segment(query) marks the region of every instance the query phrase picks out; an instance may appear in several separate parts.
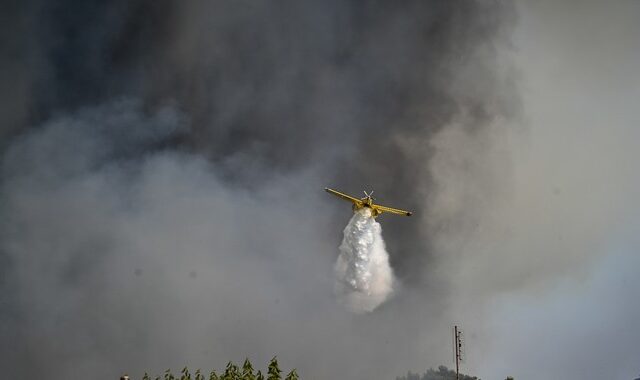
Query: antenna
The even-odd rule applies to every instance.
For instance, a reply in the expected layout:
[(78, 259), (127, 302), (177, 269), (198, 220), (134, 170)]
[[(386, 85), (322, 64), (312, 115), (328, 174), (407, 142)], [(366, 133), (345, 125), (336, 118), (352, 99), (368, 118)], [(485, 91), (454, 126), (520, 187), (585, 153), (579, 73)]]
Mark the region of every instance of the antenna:
[(465, 361), (463, 333), (458, 327), (459, 326), (455, 325), (453, 331), (454, 358), (456, 366), (456, 380), (459, 380), (459, 364)]

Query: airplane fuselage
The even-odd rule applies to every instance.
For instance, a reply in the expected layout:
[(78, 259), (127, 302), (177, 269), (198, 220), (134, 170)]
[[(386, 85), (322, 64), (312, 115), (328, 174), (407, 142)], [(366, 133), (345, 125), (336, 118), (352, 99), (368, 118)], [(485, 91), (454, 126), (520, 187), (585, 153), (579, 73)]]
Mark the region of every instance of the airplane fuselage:
[(368, 208), (371, 210), (371, 214), (373, 217), (377, 217), (381, 213), (378, 209), (373, 206), (373, 201), (371, 197), (364, 197), (359, 200), (363, 203), (359, 204), (354, 203), (352, 207), (352, 208), (354, 212), (363, 208)]

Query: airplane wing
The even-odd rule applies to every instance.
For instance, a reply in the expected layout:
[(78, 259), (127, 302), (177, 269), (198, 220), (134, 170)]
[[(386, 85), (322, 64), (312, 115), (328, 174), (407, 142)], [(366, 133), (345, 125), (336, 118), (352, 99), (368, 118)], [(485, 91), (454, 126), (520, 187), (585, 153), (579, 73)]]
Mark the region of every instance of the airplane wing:
[(335, 195), (343, 199), (355, 203), (353, 204), (362, 205), (362, 201), (361, 200), (348, 195), (335, 190), (329, 188), (325, 188), (325, 192), (326, 191), (331, 194)]
[(412, 212), (407, 211), (393, 208), (379, 205), (373, 205), (373, 208), (376, 208), (381, 211), (406, 216), (411, 216)]

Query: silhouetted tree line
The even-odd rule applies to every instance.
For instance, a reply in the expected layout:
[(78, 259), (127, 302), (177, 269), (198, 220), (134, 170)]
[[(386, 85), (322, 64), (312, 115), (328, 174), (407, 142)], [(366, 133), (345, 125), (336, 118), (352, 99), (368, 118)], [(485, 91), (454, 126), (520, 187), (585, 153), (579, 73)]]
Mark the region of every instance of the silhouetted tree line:
[[(439, 366), (437, 371), (431, 368), (421, 375), (416, 373), (408, 372), (406, 376), (396, 377), (396, 380), (456, 380), (456, 372), (453, 370), (441, 365)], [(477, 377), (461, 374), (459, 376), (459, 380), (482, 380)], [(514, 378), (509, 376), (505, 380), (514, 380)]]
[[(228, 363), (224, 371), (219, 374), (213, 370), (207, 374), (198, 369), (192, 374), (187, 367), (183, 368), (179, 375), (174, 375), (170, 369), (167, 369), (162, 376), (156, 376), (154, 380), (266, 380), (282, 380), (282, 372), (280, 369), (276, 358), (274, 357), (270, 362), (267, 369), (266, 377), (260, 370), (255, 371), (250, 361), (246, 359), (241, 367), (232, 362)], [(299, 376), (294, 368), (285, 376), (284, 380), (298, 380)], [(146, 372), (141, 380), (152, 380), (152, 377)]]
[[(280, 370), (276, 357), (270, 360), (267, 370), (266, 379), (260, 370), (255, 371), (250, 361), (246, 358), (241, 368), (232, 362), (227, 363), (225, 370), (219, 374), (213, 370), (206, 375), (199, 368), (192, 374), (187, 367), (183, 368), (179, 375), (174, 375), (170, 369), (167, 369), (162, 376), (156, 376), (153, 380), (282, 380), (282, 370)], [(441, 365), (435, 370), (431, 368), (421, 375), (416, 373), (408, 372), (406, 376), (396, 377), (396, 380), (456, 380), (456, 375), (455, 371)], [(284, 380), (299, 380), (299, 376), (294, 368), (285, 376)], [(482, 380), (476, 377), (460, 374), (459, 380)], [(152, 377), (146, 372), (141, 380), (152, 380)], [(120, 379), (130, 380), (134, 380), (125, 375)], [(514, 380), (512, 376), (505, 380)]]
[[(445, 366), (441, 365), (435, 370), (431, 368), (421, 375), (416, 373), (408, 372), (406, 376), (396, 377), (396, 380), (456, 380), (456, 371), (449, 369)], [(478, 377), (465, 375), (460, 373), (459, 380), (480, 380)]]

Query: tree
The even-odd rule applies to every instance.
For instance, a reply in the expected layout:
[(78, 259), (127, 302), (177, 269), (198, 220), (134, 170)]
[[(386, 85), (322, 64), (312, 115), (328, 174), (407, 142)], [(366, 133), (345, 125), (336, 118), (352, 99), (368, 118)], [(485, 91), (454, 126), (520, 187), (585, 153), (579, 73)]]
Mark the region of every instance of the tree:
[[(259, 370), (256, 372), (250, 360), (246, 358), (241, 367), (229, 360), (224, 371), (221, 375), (218, 375), (215, 370), (211, 371), (207, 380), (265, 380), (265, 375)], [(155, 380), (205, 380), (205, 377), (200, 369), (196, 370), (193, 375), (189, 371), (188, 367), (184, 367), (180, 372), (179, 378), (174, 376), (169, 368), (160, 376), (155, 377)], [(282, 374), (276, 357), (273, 357), (269, 363), (266, 376), (266, 380), (282, 380)], [(299, 380), (299, 376), (296, 369), (293, 369), (286, 375), (284, 380)], [(146, 371), (142, 380), (151, 380), (149, 375)], [(418, 377), (411, 380), (422, 380)]]
[[(406, 376), (401, 377), (397, 377), (396, 380), (456, 380), (456, 372), (447, 368), (446, 366), (439, 366), (437, 371), (432, 368), (428, 369), (422, 376), (416, 373), (408, 372)], [(468, 376), (469, 375), (460, 374), (459, 379), (462, 380), (480, 380), (476, 377)]]
[(299, 380), (299, 377), (296, 371), (296, 369), (293, 369), (293, 370), (289, 372), (285, 378), (285, 380)]
[(242, 379), (245, 380), (255, 380), (254, 370), (252, 365), (248, 358), (246, 358), (243, 364), (242, 369)]
[(224, 373), (221, 377), (220, 379), (223, 380), (239, 380), (242, 378), (241, 377), (238, 366), (234, 364), (234, 363), (230, 361), (227, 365)]
[(273, 357), (270, 362), (268, 368), (268, 373), (267, 380), (280, 380), (281, 378), (281, 372), (282, 372), (279, 368), (278, 363), (276, 357)]

